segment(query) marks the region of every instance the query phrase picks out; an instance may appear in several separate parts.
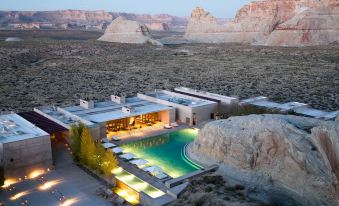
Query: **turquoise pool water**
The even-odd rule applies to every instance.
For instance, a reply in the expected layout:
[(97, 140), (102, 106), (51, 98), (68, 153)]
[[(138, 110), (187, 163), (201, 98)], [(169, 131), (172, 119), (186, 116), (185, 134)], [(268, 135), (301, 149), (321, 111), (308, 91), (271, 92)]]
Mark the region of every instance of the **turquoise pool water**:
[(166, 134), (153, 137), (126, 144), (122, 146), (126, 152), (130, 152), (134, 154), (139, 158), (145, 159), (149, 161), (149, 165), (156, 165), (162, 168), (162, 170), (172, 177), (174, 178), (182, 176), (186, 174), (197, 170), (201, 168), (200, 166), (186, 158), (184, 151), (185, 146), (194, 140), (197, 136), (198, 130), (192, 129), (185, 129), (176, 131)]

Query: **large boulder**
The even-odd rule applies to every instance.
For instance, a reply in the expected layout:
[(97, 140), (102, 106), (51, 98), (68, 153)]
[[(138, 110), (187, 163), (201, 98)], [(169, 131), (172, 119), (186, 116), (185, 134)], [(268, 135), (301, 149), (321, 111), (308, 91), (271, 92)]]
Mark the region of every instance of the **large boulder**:
[(228, 179), (241, 183), (249, 187), (248, 194), (268, 203), (277, 203), (283, 205), (339, 205), (339, 122), (316, 120), (311, 118), (281, 115), (251, 115), (242, 117), (232, 117), (228, 119), (211, 122), (204, 127), (191, 147), (190, 156), (196, 160), (208, 164), (219, 164), (221, 173)]
[(224, 25), (220, 25), (210, 13), (198, 7), (192, 11), (188, 26), (186, 31), (185, 38), (193, 42), (214, 43), (229, 42), (248, 43), (275, 46), (295, 46), (318, 45), (328, 44), (338, 40), (339, 32), (339, 23), (338, 18), (339, 2), (335, 0), (264, 0), (262, 1), (255, 1), (245, 5), (238, 11), (234, 20)]
[(121, 16), (115, 19), (107, 28), (103, 36), (102, 36), (97, 40), (101, 41), (114, 42), (123, 43), (140, 44), (149, 43), (157, 45), (161, 45), (161, 43), (151, 38), (151, 36), (148, 29), (146, 25), (135, 21), (128, 20)]

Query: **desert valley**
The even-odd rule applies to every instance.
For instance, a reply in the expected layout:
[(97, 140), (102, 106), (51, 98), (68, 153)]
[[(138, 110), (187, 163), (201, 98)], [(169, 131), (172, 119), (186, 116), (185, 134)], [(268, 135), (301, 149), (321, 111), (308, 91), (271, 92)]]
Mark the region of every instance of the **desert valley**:
[[(35, 195), (42, 195), (50, 205), (249, 205), (339, 205), (339, 2), (335, 0), (262, 0), (249, 3), (241, 7), (234, 18), (218, 18), (202, 7), (196, 7), (185, 17), (163, 14), (138, 14), (119, 12), (73, 10), (43, 11), (0, 11), (0, 180), (4, 184), (0, 192), (0, 205), (39, 205)], [(39, 188), (54, 180), (60, 181), (47, 188), (48, 194)], [(31, 178), (29, 174), (38, 169), (43, 172)]]

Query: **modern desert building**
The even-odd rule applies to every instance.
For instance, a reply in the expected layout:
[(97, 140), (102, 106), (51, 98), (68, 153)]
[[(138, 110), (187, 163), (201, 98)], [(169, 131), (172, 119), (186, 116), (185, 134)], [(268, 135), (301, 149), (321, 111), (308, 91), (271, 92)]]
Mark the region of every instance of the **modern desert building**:
[(138, 97), (132, 97), (128, 98), (112, 95), (109, 101), (96, 102), (89, 100), (80, 99), (80, 105), (65, 107), (64, 108), (58, 107), (48, 107), (36, 108), (35, 111), (63, 126), (70, 129), (70, 125), (76, 122), (81, 122), (89, 128), (92, 133), (93, 137), (97, 139), (106, 138), (108, 134), (112, 134), (122, 130), (131, 130), (147, 126), (148, 127), (157, 124), (169, 124), (174, 121), (175, 109), (169, 106), (152, 102)]
[(176, 109), (175, 117), (175, 121), (178, 122), (184, 123), (190, 126), (193, 126), (208, 120), (213, 119), (215, 115), (218, 111), (218, 105), (216, 102), (205, 99), (200, 98), (178, 93), (165, 90), (156, 90), (154, 91), (136, 95), (140, 98), (143, 99), (160, 104), (166, 105), (172, 107)]
[(17, 114), (11, 113), (12, 114), (0, 115), (0, 164), (4, 171), (4, 177), (7, 179), (25, 176), (34, 170), (43, 168), (43, 170), (52, 166), (52, 156), (50, 136), (49, 134), (37, 127)]

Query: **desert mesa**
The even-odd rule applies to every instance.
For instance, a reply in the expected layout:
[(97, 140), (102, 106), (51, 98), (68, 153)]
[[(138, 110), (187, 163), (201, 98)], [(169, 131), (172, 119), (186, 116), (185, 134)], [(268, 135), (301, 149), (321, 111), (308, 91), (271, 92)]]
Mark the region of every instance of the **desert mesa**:
[(339, 2), (335, 0), (266, 0), (262, 1), (255, 1), (242, 7), (237, 13), (235, 19), (230, 22), (223, 25), (217, 23), (216, 18), (202, 8), (198, 7), (193, 10), (185, 34), (185, 38), (193, 42), (206, 43), (219, 43), (228, 42), (247, 43), (259, 45), (276, 46), (305, 46), (326, 45), (339, 40)]

